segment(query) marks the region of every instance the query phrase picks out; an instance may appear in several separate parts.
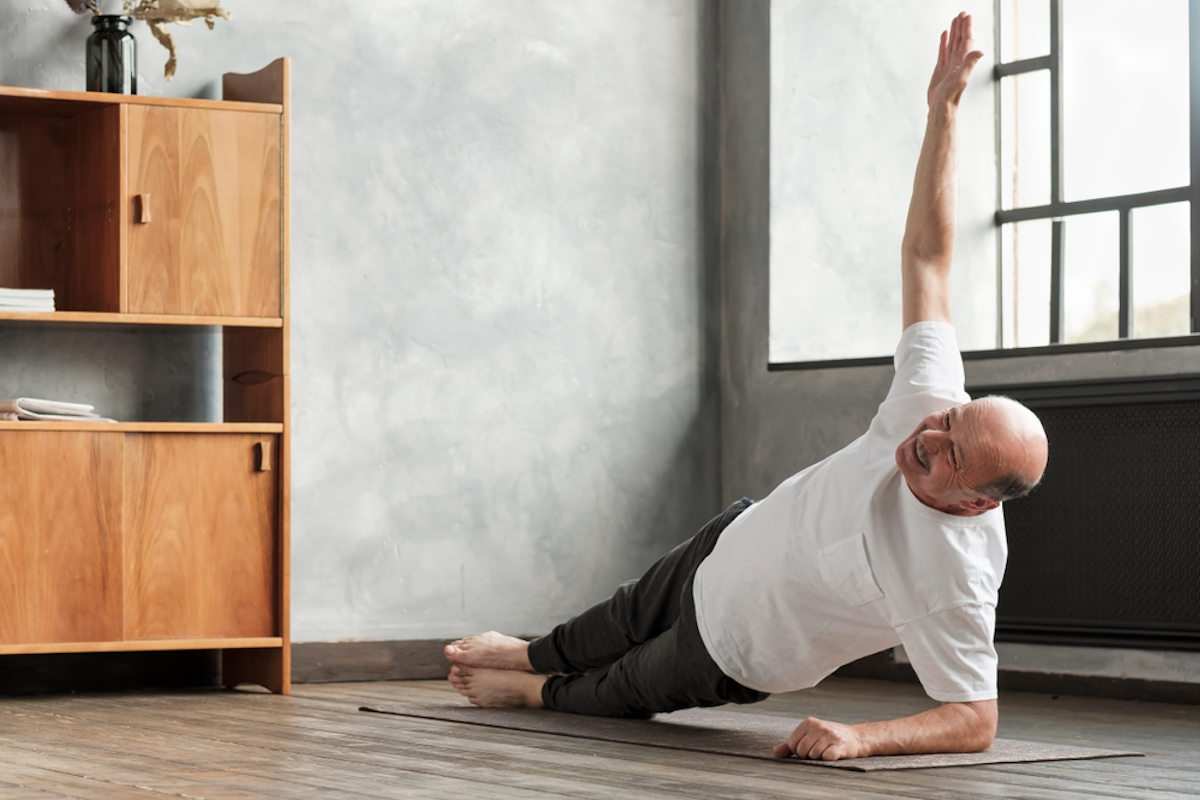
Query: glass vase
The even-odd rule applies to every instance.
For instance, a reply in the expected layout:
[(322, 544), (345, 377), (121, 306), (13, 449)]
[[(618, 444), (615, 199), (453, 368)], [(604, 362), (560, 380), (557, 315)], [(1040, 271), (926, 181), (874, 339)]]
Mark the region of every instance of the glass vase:
[(96, 15), (92, 20), (95, 29), (86, 41), (86, 74), (88, 91), (130, 94), (137, 94), (137, 65), (136, 38), (127, 30), (132, 18), (122, 15)]

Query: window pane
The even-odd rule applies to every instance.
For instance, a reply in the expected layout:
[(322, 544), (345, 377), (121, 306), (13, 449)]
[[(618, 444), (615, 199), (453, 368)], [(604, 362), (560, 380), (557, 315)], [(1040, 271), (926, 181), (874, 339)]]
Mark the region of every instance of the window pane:
[(1132, 263), (1134, 314), (1132, 335), (1138, 337), (1157, 337), (1189, 334), (1190, 322), (1190, 208), (1187, 202), (1132, 210)]
[(1002, 207), (1009, 208), (1047, 205), (1050, 201), (1050, 86), (1049, 71), (1043, 70), (1005, 78), (1001, 82), (1002, 121), (1001, 142), (1001, 179)]
[(1123, 0), (1063, 0), (1063, 74), (1064, 196), (1067, 201), (1183, 186), (1189, 183), (1188, 136), (1188, 0), (1156, 0), (1152, 3)]
[(1002, 235), (1004, 296), (1004, 347), (1031, 347), (1049, 344), (1051, 220), (1034, 220), (1004, 226)]
[(1049, 0), (1001, 0), (999, 12), (999, 24), (1001, 35), (1001, 63), (1048, 55), (1050, 50), (1049, 21), (1050, 21)]
[(1064, 309), (1064, 342), (1090, 342), (1118, 339), (1119, 287), (1119, 215), (1116, 211), (1068, 217), (1064, 222), (1064, 251), (1065, 255), (1063, 279)]

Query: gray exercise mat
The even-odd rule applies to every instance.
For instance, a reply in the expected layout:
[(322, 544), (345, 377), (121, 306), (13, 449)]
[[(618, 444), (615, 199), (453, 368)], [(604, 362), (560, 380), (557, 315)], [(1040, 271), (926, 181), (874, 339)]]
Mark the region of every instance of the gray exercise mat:
[(690, 709), (657, 716), (650, 720), (611, 719), (529, 709), (483, 709), (466, 705), (396, 705), (363, 706), (359, 710), (541, 733), (763, 759), (781, 762), (866, 771), (1099, 758), (1144, 755), (1137, 752), (1115, 751), (1077, 746), (996, 738), (987, 753), (896, 756), (880, 756), (830, 762), (795, 759), (779, 760), (770, 755), (774, 745), (785, 742), (798, 722), (794, 718), (708, 709)]

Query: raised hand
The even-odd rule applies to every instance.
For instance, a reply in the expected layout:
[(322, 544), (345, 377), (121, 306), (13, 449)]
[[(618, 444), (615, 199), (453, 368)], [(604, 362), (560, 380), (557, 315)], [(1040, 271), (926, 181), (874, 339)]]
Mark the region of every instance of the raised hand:
[(973, 49), (972, 18), (963, 11), (953, 20), (949, 31), (943, 31), (941, 35), (937, 62), (927, 93), (927, 100), (931, 108), (940, 105), (957, 106), (973, 69), (983, 56), (982, 51)]

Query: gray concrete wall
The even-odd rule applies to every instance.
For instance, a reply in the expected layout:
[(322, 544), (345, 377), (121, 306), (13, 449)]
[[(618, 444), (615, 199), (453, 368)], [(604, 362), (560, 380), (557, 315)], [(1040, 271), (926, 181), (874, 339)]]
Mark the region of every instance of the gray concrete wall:
[[(310, 0), (225, 0), (233, 21), (176, 29), (180, 67), (173, 84), (161, 79), (165, 53), (138, 23), (141, 94), (215, 97), (221, 73), (254, 71), (281, 54), (293, 57), (292, 140), (293, 636), (297, 640), (440, 638), (490, 628), (537, 632), (598, 598), (719, 511), (717, 335), (711, 190), (714, 4), (692, 0), (419, 0), (331, 5)], [(83, 42), (91, 27), (58, 0), (4, 0), (0, 5), (0, 84), (77, 90), (83, 86)], [(116, 409), (131, 408), (168, 366), (133, 366), (147, 345), (20, 332), (40, 341), (7, 372), (61, 357), (96, 364), (72, 384), (74, 400), (104, 394)], [(59, 392), (65, 379), (3, 383), (29, 395)], [(128, 396), (113, 396), (104, 375), (126, 375)]]

